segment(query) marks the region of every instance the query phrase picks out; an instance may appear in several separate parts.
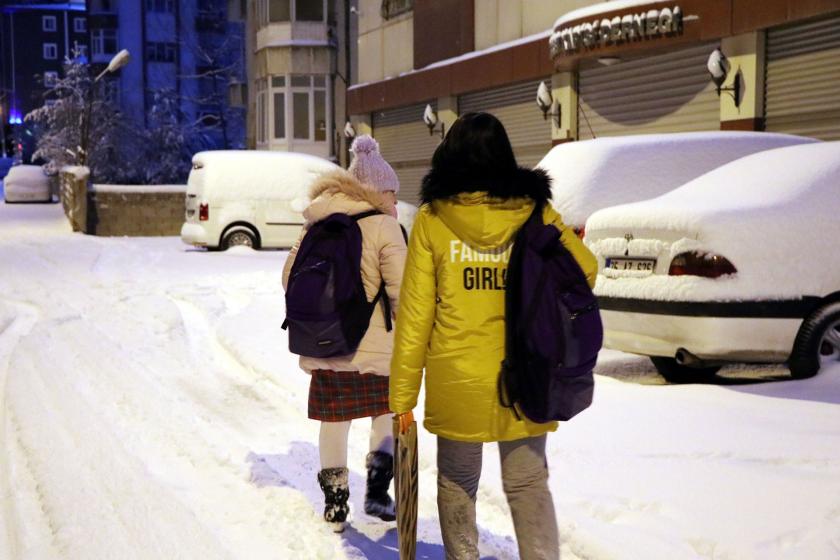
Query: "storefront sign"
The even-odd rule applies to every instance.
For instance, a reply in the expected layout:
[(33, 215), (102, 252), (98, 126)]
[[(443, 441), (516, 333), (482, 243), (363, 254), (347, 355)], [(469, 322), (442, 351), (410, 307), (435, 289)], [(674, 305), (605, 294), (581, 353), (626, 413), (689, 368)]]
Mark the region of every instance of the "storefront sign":
[(556, 53), (578, 51), (581, 47), (590, 49), (647, 38), (652, 38), (682, 31), (683, 13), (679, 5), (672, 8), (653, 9), (634, 14), (596, 19), (591, 22), (556, 29), (550, 38), (552, 50)]

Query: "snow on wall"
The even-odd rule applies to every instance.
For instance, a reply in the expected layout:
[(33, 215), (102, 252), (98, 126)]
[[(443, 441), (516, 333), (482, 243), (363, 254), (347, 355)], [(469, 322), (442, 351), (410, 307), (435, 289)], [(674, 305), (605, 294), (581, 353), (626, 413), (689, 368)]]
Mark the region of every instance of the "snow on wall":
[(760, 151), (795, 144), (816, 142), (812, 139), (782, 134), (744, 132), (693, 132), (689, 133), (661, 134), (611, 137), (561, 144), (553, 148), (536, 166), (547, 171), (552, 180), (553, 203), (567, 224), (581, 227), (593, 212), (605, 207), (652, 198), (673, 189), (706, 172), (738, 158)]
[(732, 300), (749, 299), (798, 298), (804, 295), (823, 296), (840, 290), (840, 253), (837, 249), (840, 228), (840, 141), (782, 148), (754, 154), (714, 170), (675, 190), (650, 200), (607, 208), (592, 215), (587, 223), (587, 235), (593, 237), (590, 246), (601, 255), (624, 254), (623, 238), (610, 237), (609, 231), (645, 232), (645, 237), (683, 237), (682, 241), (669, 245), (668, 253), (659, 252), (659, 258), (671, 258), (679, 252), (691, 250), (721, 254), (732, 262), (738, 272), (733, 278), (712, 280), (697, 278), (678, 279), (656, 275), (637, 281), (621, 280), (613, 283), (599, 279), (599, 294), (613, 296), (695, 300), (711, 298)]

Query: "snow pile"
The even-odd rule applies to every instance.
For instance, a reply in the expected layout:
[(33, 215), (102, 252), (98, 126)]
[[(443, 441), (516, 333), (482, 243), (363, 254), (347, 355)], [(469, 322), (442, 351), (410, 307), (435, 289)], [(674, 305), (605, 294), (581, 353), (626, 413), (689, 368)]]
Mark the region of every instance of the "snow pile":
[[(627, 297), (686, 298), (761, 299), (810, 295), (823, 296), (840, 290), (840, 254), (837, 250), (837, 239), (840, 234), (840, 141), (782, 148), (752, 155), (724, 166), (655, 199), (604, 209), (592, 215), (587, 223), (593, 249), (603, 256), (624, 254), (614, 232), (636, 232), (636, 237), (682, 237), (682, 241), (660, 257), (670, 259), (678, 252), (689, 250), (721, 254), (739, 270), (735, 278), (713, 280), (694, 278), (677, 279), (652, 276), (641, 282), (599, 282), (599, 294)], [(663, 291), (667, 284), (675, 288)]]
[(200, 152), (193, 157), (193, 170), (190, 174), (187, 193), (224, 200), (230, 200), (276, 198), (291, 200), (308, 197), (308, 189), (319, 175), (342, 169), (333, 163), (318, 157), (299, 153), (244, 150), (237, 151), (218, 151)]
[(397, 214), (399, 223), (405, 228), (407, 233), (410, 234), (419, 208), (412, 204), (402, 201), (397, 201)]
[(610, 137), (556, 145), (536, 166), (547, 171), (552, 180), (553, 203), (567, 224), (582, 227), (592, 213), (602, 208), (654, 197), (669, 191), (717, 167), (741, 157), (764, 150), (797, 144), (815, 142), (811, 139), (781, 134), (742, 132), (697, 132)]

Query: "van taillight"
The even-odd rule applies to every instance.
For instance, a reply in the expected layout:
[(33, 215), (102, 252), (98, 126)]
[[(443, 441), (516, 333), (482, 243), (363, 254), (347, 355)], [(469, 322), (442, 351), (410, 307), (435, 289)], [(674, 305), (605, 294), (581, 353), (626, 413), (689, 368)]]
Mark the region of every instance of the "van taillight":
[(209, 205), (206, 203), (201, 203), (199, 207), (199, 221), (207, 221), (209, 218)]

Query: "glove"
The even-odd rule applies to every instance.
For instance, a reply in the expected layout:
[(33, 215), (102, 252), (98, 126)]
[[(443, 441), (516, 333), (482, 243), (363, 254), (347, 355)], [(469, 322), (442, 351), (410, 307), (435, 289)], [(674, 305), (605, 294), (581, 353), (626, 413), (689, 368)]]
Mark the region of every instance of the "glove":
[(399, 426), (399, 434), (406, 434), (409, 428), (414, 421), (413, 411), (409, 411), (397, 415)]

